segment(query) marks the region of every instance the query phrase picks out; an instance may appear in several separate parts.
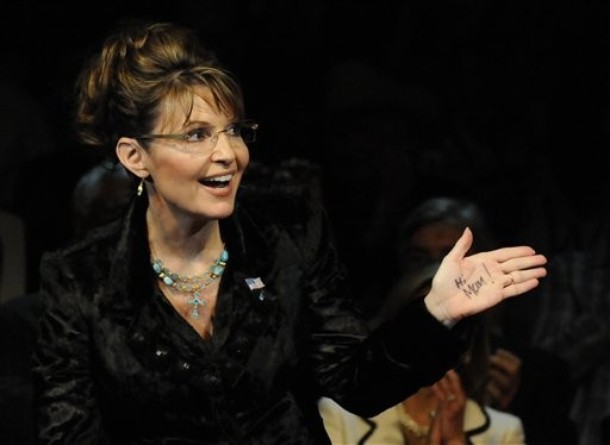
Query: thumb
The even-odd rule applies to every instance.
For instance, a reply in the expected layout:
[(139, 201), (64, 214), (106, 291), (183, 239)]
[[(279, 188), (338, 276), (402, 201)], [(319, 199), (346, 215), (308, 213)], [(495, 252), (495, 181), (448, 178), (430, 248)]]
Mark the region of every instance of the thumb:
[(430, 412), (430, 427), (428, 431), (427, 440), (428, 445), (441, 445), (443, 437), (442, 436), (441, 423), (439, 417), (439, 408)]
[(451, 260), (461, 260), (466, 254), (472, 245), (473, 240), (473, 236), (472, 232), (469, 227), (465, 227), (464, 231), (460, 237), (456, 242), (451, 250), (445, 257)]

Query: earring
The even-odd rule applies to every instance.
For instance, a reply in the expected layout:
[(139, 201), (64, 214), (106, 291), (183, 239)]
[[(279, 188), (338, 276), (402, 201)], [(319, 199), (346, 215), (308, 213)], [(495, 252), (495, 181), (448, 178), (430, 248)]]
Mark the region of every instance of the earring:
[(138, 185), (137, 190), (137, 196), (141, 196), (144, 190), (144, 179), (143, 177)]

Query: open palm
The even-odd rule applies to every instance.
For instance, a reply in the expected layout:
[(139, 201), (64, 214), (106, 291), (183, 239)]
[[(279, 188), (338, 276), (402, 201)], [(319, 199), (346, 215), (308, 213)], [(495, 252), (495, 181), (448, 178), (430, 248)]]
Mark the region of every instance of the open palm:
[(427, 308), (440, 322), (454, 322), (466, 317), (483, 311), (497, 304), (506, 298), (513, 297), (524, 293), (536, 287), (540, 279), (546, 275), (545, 265), (547, 261), (543, 255), (537, 253), (529, 246), (506, 247), (465, 257), (472, 243), (474, 236), (468, 227), (451, 250), (444, 258), (433, 280), (431, 289), (425, 300)]

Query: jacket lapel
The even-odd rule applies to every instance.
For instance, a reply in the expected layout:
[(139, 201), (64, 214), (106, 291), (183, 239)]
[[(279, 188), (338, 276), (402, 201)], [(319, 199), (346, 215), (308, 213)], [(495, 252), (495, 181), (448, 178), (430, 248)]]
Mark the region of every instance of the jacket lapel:
[[(231, 380), (236, 381), (242, 373), (256, 341), (268, 325), (277, 304), (277, 296), (273, 289), (275, 248), (278, 231), (272, 227), (261, 228), (255, 224), (241, 207), (237, 206), (233, 216), (221, 221), (221, 232), (230, 257), (220, 285), (212, 344), (216, 350), (221, 350), (229, 356), (235, 365)], [(145, 196), (135, 198), (127, 213), (117, 238), (113, 237), (117, 247), (114, 251), (110, 249), (108, 278), (100, 305), (104, 317), (125, 328), (129, 343), (137, 350), (143, 343), (143, 338), (148, 343), (165, 331), (160, 326), (161, 320), (154, 313), (152, 298), (155, 293), (155, 279), (150, 266), (145, 215), (147, 201)]]

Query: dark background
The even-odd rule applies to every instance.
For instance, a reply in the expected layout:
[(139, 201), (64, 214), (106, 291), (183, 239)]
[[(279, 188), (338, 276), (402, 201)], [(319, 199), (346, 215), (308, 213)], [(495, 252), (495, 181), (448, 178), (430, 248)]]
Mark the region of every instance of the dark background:
[[(608, 186), (606, 153), (608, 138), (610, 16), (605, 2), (509, 1), (437, 1), (413, 2), (359, 1), (171, 1), (155, 7), (151, 2), (85, 2), (66, 6), (56, 2), (27, 0), (1, 3), (1, 75), (6, 86), (23, 89), (33, 100), (32, 112), (44, 115), (58, 154), (37, 163), (9, 166), (11, 155), (3, 156), (4, 168), (19, 172), (17, 195), (9, 207), (27, 216), (38, 249), (55, 247), (69, 234), (68, 209), (72, 186), (87, 164), (84, 149), (73, 144), (69, 127), (70, 89), (86, 54), (119, 19), (132, 17), (174, 20), (196, 27), (228, 67), (236, 73), (244, 87), (249, 115), (262, 123), (253, 157), (271, 165), (296, 156), (319, 164), (325, 197), (345, 239), (354, 232), (383, 233), (363, 243), (388, 242), (397, 224), (414, 204), (427, 195), (442, 193), (467, 194), (483, 204), (500, 239), (506, 244), (531, 239), (521, 233), (549, 194), (560, 199), (574, 217), (596, 212)], [(550, 248), (549, 241), (534, 237), (542, 248)]]
[[(501, 245), (527, 243), (548, 256), (576, 249), (592, 250), (607, 271), (610, 193), (608, 152), (610, 123), (610, 1), (546, 0), (425, 0), (416, 2), (303, 0), (176, 0), (164, 2), (57, 2), (46, 0), (0, 1), (0, 210), (9, 210), (24, 218), (27, 236), (28, 292), (37, 291), (39, 255), (66, 242), (73, 234), (71, 207), (74, 186), (96, 157), (73, 141), (70, 129), (71, 88), (87, 53), (101, 44), (101, 39), (120, 19), (141, 18), (178, 21), (196, 28), (243, 84), (248, 114), (262, 124), (252, 157), (279, 172), (282, 163), (312, 186), (318, 182), (335, 226), (338, 244), (354, 279), (355, 293), (373, 308), (395, 280), (395, 247), (398, 227), (415, 205), (427, 197), (439, 194), (465, 196), (480, 204)], [(535, 378), (523, 392), (532, 396), (524, 406), (551, 420), (550, 428), (562, 435), (562, 417), (555, 417), (553, 409), (539, 409), (540, 401), (561, 410), (555, 400), (570, 393), (552, 378), (560, 369), (551, 361), (541, 368), (525, 354), (524, 359)], [(512, 327), (518, 344), (528, 344), (539, 313), (534, 296), (505, 303), (506, 327)], [(287, 163), (296, 156), (306, 163)], [(550, 396), (538, 396), (548, 388)], [(534, 426), (542, 424), (534, 414)]]
[[(507, 1), (488, 2), (480, 0), (409, 2), (365, 1), (196, 1), (176, 0), (157, 7), (149, 2), (88, 2), (78, 6), (43, 1), (27, 0), (18, 2), (2, 2), (0, 9), (2, 32), (2, 72), (29, 90), (46, 108), (56, 127), (66, 126), (64, 98), (87, 51), (121, 17), (145, 17), (181, 21), (199, 29), (207, 42), (240, 77), (247, 93), (250, 112), (265, 123), (266, 143), (264, 154), (276, 158), (293, 153), (317, 157), (324, 143), (316, 134), (327, 97), (330, 71), (347, 60), (366, 60), (392, 79), (411, 84), (425, 84), (438, 99), (445, 112), (458, 113), (490, 134), (489, 124), (504, 127), (524, 120), (547, 140), (544, 148), (567, 146), (599, 132), (600, 121), (606, 117), (608, 105), (608, 53), (610, 40), (607, 2)], [(499, 123), (483, 113), (493, 109)]]

